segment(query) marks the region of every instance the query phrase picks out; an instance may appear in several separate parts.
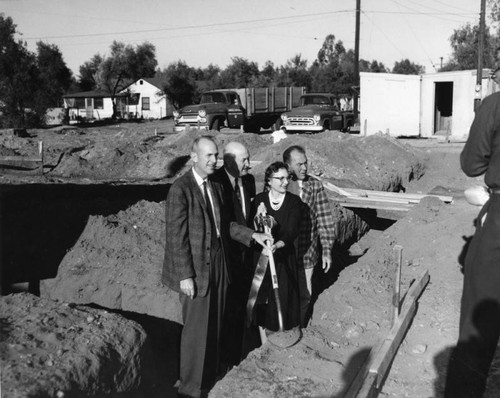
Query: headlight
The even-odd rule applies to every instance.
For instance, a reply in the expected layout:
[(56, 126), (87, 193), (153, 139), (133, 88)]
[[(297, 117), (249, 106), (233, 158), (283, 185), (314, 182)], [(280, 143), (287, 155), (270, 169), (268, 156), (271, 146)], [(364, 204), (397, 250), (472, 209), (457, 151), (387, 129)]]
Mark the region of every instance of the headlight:
[(316, 123), (320, 121), (321, 118), (320, 115), (316, 114), (313, 116), (313, 118)]
[(179, 112), (177, 111), (173, 111), (173, 116), (174, 118), (178, 118), (179, 116)]
[(206, 115), (206, 110), (202, 109), (203, 110), (199, 110), (198, 115), (202, 118), (204, 118)]
[(282, 114), (281, 117), (281, 118), (284, 123), (287, 119), (287, 115), (286, 114)]

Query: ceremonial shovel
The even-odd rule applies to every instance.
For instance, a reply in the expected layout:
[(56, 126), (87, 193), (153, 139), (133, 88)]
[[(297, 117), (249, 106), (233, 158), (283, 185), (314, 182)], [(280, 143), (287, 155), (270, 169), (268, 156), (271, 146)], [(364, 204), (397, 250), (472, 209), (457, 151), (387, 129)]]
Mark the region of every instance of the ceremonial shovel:
[[(278, 332), (271, 332), (267, 337), (270, 343), (280, 348), (287, 348), (292, 346), (300, 340), (301, 336), (301, 332), (299, 327), (296, 327), (288, 331), (284, 331), (283, 318), (279, 293), (279, 288), (274, 258), (271, 248), (271, 243), (267, 240), (267, 246), (269, 250), (269, 264), (273, 290), (276, 302), (279, 330)], [(271, 228), (268, 224), (268, 218), (264, 218), (264, 228), (266, 233), (271, 233)]]

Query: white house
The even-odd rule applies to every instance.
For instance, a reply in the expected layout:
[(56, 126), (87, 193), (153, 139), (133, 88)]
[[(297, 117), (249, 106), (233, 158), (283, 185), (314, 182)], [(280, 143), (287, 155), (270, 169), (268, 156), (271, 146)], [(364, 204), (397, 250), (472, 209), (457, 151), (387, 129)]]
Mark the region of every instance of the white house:
[(125, 88), (121, 93), (129, 95), (129, 101), (125, 108), (129, 116), (148, 119), (159, 119), (172, 116), (174, 108), (162, 91), (162, 83), (159, 79), (153, 78), (141, 78), (136, 81)]
[[(476, 78), (477, 74), (474, 70), (432, 73), (420, 75), (406, 75), (383, 73), (360, 72), (360, 124), (361, 132), (368, 135), (380, 132), (389, 134), (393, 136), (409, 136), (426, 137), (445, 136), (450, 140), (465, 140), (474, 117), (474, 100), (477, 96), (476, 91)], [(481, 99), (498, 90), (498, 86), (490, 79), (490, 69), (483, 69)]]
[[(113, 105), (110, 94), (99, 91), (87, 91), (85, 92), (81, 92), (63, 95), (64, 104), (64, 108), (68, 109), (70, 121), (87, 120), (99, 120), (111, 118), (113, 113)], [(123, 112), (123, 105), (126, 99), (126, 94), (117, 94), (116, 99), (118, 113)]]

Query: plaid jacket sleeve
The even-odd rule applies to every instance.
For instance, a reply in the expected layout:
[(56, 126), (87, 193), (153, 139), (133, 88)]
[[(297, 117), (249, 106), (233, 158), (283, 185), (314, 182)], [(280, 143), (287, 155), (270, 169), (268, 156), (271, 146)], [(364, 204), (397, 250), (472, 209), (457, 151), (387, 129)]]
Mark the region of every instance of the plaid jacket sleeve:
[(318, 181), (316, 194), (316, 211), (318, 232), (323, 250), (331, 250), (335, 239), (335, 223), (332, 214), (329, 201), (322, 183)]

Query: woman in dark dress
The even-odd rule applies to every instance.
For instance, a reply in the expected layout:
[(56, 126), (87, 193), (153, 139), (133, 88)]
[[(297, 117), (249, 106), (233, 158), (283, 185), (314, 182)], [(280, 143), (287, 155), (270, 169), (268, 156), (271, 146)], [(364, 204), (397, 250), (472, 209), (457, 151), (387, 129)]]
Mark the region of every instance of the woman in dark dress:
[[(266, 169), (265, 176), (265, 186), (264, 191), (256, 196), (253, 203), (253, 214), (257, 216), (263, 211), (273, 218), (275, 222), (271, 230), (274, 240), (271, 249), (275, 262), (279, 288), (279, 294), (283, 317), (284, 330), (288, 330), (300, 324), (299, 292), (298, 287), (298, 263), (296, 253), (295, 243), (298, 233), (302, 202), (298, 196), (287, 192), (287, 187), (290, 179), (287, 165), (282, 162), (275, 162)], [(262, 328), (272, 331), (279, 331), (279, 326), (276, 302), (271, 281), (269, 266), (268, 265), (258, 291), (252, 319)], [(254, 260), (255, 265), (259, 262), (261, 252), (257, 250)], [(256, 294), (255, 282), (252, 288)]]

